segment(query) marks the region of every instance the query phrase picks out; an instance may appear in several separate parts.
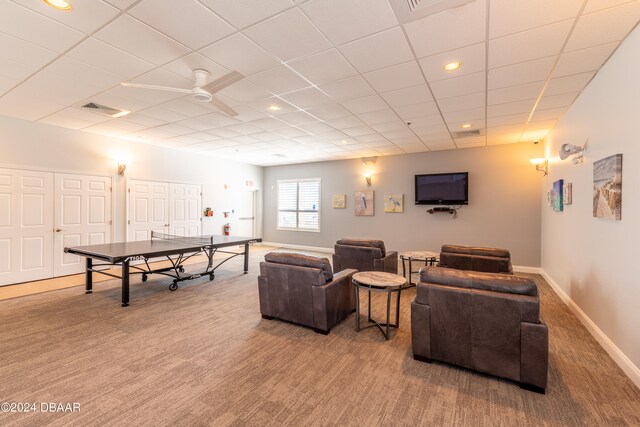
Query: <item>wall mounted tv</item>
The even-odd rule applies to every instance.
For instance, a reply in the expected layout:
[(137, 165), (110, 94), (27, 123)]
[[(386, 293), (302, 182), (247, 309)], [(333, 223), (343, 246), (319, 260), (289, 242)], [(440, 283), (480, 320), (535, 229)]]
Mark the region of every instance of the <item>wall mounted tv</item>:
[(468, 204), (468, 172), (459, 172), (455, 173), (426, 174), (415, 175), (415, 204), (428, 205), (464, 205)]

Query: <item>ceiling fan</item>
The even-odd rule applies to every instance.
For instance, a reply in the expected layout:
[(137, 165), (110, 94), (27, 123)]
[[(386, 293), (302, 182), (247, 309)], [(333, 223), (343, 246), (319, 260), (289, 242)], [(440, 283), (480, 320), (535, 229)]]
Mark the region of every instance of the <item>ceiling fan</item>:
[(214, 97), (213, 94), (244, 78), (242, 74), (237, 71), (232, 71), (217, 79), (207, 83), (207, 78), (210, 74), (207, 70), (197, 69), (193, 71), (194, 75), (194, 85), (192, 89), (187, 89), (154, 85), (150, 85), (127, 82), (122, 82), (122, 86), (169, 91), (190, 94), (198, 101), (203, 102), (208, 102), (215, 106), (230, 116), (235, 116), (239, 114), (229, 106), (220, 100)]

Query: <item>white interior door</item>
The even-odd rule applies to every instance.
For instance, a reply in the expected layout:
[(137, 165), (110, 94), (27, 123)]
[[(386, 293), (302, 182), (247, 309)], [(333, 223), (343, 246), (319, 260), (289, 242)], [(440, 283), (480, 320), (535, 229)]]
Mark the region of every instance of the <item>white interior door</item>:
[(170, 234), (181, 236), (199, 236), (201, 233), (201, 228), (202, 224), (201, 219), (201, 197), (201, 185), (187, 184), (178, 184), (172, 183), (169, 185), (170, 191), (170, 198), (169, 229)]
[(107, 177), (65, 174), (56, 173), (54, 177), (55, 181), (55, 226), (53, 255), (54, 261), (54, 276), (58, 276), (79, 273), (84, 270), (84, 258), (64, 253), (64, 247), (97, 244), (110, 243), (111, 239), (112, 215), (112, 179)]
[(237, 193), (237, 198), (234, 209), (236, 210), (235, 214), (237, 219), (233, 222), (235, 227), (232, 227), (231, 234), (236, 236), (247, 237), (255, 237), (255, 191), (241, 191)]
[(53, 265), (51, 256), (53, 236), (53, 173), (7, 169), (0, 169), (0, 285), (42, 279), (51, 277), (53, 273)]
[(131, 180), (129, 188), (129, 200), (128, 241), (150, 240), (151, 236), (151, 231), (166, 233), (169, 231), (169, 184), (161, 182), (135, 180)]

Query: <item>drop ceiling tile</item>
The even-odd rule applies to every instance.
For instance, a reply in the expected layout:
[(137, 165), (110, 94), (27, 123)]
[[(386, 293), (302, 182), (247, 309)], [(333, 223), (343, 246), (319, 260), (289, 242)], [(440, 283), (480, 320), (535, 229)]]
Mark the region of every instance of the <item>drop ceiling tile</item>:
[(353, 113), (357, 114), (380, 110), (388, 108), (387, 104), (384, 101), (379, 95), (371, 95), (365, 97), (349, 100), (341, 102), (343, 106)]
[(575, 18), (579, 13), (584, 0), (567, 0), (559, 2), (555, 0), (543, 0), (519, 2), (511, 0), (491, 0), (490, 4), (490, 23), (489, 34), (491, 39), (543, 26), (565, 20)]
[(346, 129), (342, 129), (342, 133), (343, 132), (349, 136), (354, 138), (359, 136), (368, 135), (375, 133), (374, 130), (367, 126), (357, 126), (359, 127), (355, 127)]
[[(55, 52), (41, 47), (34, 44), (11, 36), (0, 32), (0, 61), (5, 60), (15, 64), (26, 68), (26, 73), (30, 74), (54, 59), (59, 55)], [(12, 74), (11, 70), (7, 70), (5, 66), (0, 69), (0, 75), (4, 75), (8, 76)], [(25, 73), (20, 73), (19, 76), (24, 77)]]
[(489, 90), (494, 89), (524, 84), (533, 82), (546, 80), (550, 73), (556, 60), (556, 56), (552, 56), (527, 62), (489, 70), (488, 81), (488, 86)]
[(182, 0), (177, 8), (174, 0), (145, 0), (129, 10), (129, 14), (186, 46), (195, 50), (235, 32), (234, 28), (225, 22), (203, 5), (194, 0)]
[(416, 137), (415, 135), (409, 128), (405, 127), (406, 128), (394, 131), (388, 131), (380, 132), (382, 136), (383, 136), (393, 142), (396, 142), (393, 140), (397, 140), (401, 138), (412, 138)]
[[(237, 142), (241, 144), (251, 144), (260, 142), (261, 140), (257, 138), (250, 135), (243, 135), (245, 136), (240, 136), (232, 138), (230, 139), (233, 141)], [(257, 148), (259, 147), (254, 147)]]
[(120, 76), (123, 80), (127, 80), (149, 71), (156, 67), (152, 63), (148, 62), (109, 45), (103, 42), (93, 38), (89, 38), (65, 54), (70, 57), (108, 72)]
[(283, 121), (291, 125), (299, 125), (307, 123), (316, 122), (317, 119), (306, 113), (302, 111), (295, 111), (297, 112), (286, 113), (278, 116), (278, 119)]
[[(240, 136), (240, 134), (236, 132), (230, 130), (226, 128), (220, 128), (218, 129), (212, 129), (206, 132), (210, 134), (217, 137), (222, 138), (226, 140), (229, 138)], [(234, 141), (233, 145), (237, 144)], [(218, 142), (220, 141), (215, 141)]]
[(390, 106), (394, 108), (423, 103), (428, 102), (432, 102), (433, 98), (429, 89), (425, 83), (420, 85), (414, 86), (382, 93), (381, 96), (387, 101)]
[(630, 3), (637, 0), (589, 0), (582, 14), (587, 14), (604, 9), (617, 6), (628, 3)]
[(250, 124), (244, 123), (240, 123), (242, 124), (238, 124), (230, 126), (226, 126), (226, 129), (239, 134), (240, 135), (249, 135), (262, 132), (262, 129), (256, 126)]
[(276, 118), (269, 117), (269, 118), (260, 119), (249, 122), (249, 124), (259, 127), (263, 130), (268, 131), (275, 129), (281, 128), (287, 126), (287, 124)]
[(394, 108), (395, 112), (405, 121), (409, 121), (413, 118), (422, 116), (435, 114), (439, 114), (439, 111), (435, 102), (427, 102), (423, 103)]
[(40, 120), (39, 122), (77, 130), (99, 123), (108, 121), (109, 117), (102, 116), (88, 111), (84, 111), (74, 108), (67, 108), (47, 116)]
[(398, 118), (398, 114), (390, 109), (387, 108), (382, 110), (370, 112), (359, 114), (359, 117), (363, 120), (369, 125), (388, 122), (394, 120)]
[(169, 92), (120, 86), (116, 86), (98, 94), (91, 95), (91, 101), (107, 106), (118, 109), (132, 111), (137, 111), (173, 99), (184, 96), (184, 94), (173, 92)]
[(579, 93), (580, 92), (576, 91), (572, 92), (554, 95), (548, 95), (543, 96), (538, 104), (537, 108), (541, 110), (545, 110), (564, 107), (570, 106), (575, 100)]
[(397, 119), (392, 121), (384, 123), (375, 124), (371, 125), (374, 130), (381, 133), (399, 131), (408, 129), (407, 125), (400, 119)]
[(311, 54), (330, 48), (330, 44), (300, 10), (296, 8), (283, 13), (246, 29), (244, 33), (268, 52), (276, 56), (282, 61), (287, 61)]
[[(259, 72), (280, 64), (278, 60), (240, 32), (199, 50), (200, 53), (215, 62), (231, 70), (235, 70), (243, 74), (248, 75)], [(235, 2), (227, 2), (231, 4)], [(266, 2), (258, 2), (261, 4)]]
[(188, 116), (165, 108), (161, 105), (157, 105), (146, 109), (139, 112), (139, 114), (159, 120), (165, 123), (169, 123), (179, 121), (188, 118)]
[(164, 137), (169, 138), (175, 136), (185, 135), (194, 132), (190, 129), (173, 123), (170, 123), (153, 128), (145, 130), (144, 133), (148, 135), (164, 138)]
[(560, 77), (590, 71), (595, 71), (599, 69), (609, 57), (619, 44), (618, 42), (615, 42), (589, 48), (578, 50), (563, 53), (553, 71), (552, 77)]
[(540, 130), (542, 129), (551, 131), (550, 130), (554, 127), (558, 120), (556, 119), (547, 119), (549, 120), (535, 121), (530, 121), (525, 130), (525, 132), (533, 130)]
[(530, 113), (520, 113), (516, 114), (494, 117), (487, 117), (487, 127), (491, 128), (493, 127), (519, 125), (521, 128), (527, 121)]
[(490, 41), (489, 46), (488, 67), (492, 69), (545, 57), (559, 54), (561, 49), (568, 34), (572, 27), (573, 19), (560, 22), (492, 40)]
[[(251, 103), (250, 106), (254, 108), (271, 116), (278, 116), (278, 115), (290, 112), (297, 111), (298, 109), (281, 98), (275, 96), (268, 98), (262, 99)], [(269, 107), (274, 105), (278, 106), (281, 109), (274, 111), (270, 111)]]
[(488, 105), (493, 105), (529, 99), (537, 99), (540, 94), (544, 84), (543, 80), (538, 82), (528, 83), (526, 84), (491, 90), (488, 91)]
[(195, 81), (194, 70), (198, 69), (206, 71), (210, 73), (207, 77), (207, 83), (223, 76), (230, 71), (205, 57), (204, 56), (194, 52), (163, 66), (163, 68), (188, 80)]
[(287, 63), (290, 67), (316, 85), (352, 76), (357, 74), (356, 70), (352, 67), (336, 49), (331, 49)]
[(428, 147), (422, 143), (418, 144), (406, 145), (401, 146), (402, 151), (403, 151), (408, 154), (412, 153), (416, 153), (429, 151)]
[(459, 148), (471, 148), (482, 147), (487, 145), (486, 141), (486, 137), (481, 136), (479, 137), (466, 138), (458, 139), (454, 139), (455, 145)]
[(427, 128), (432, 128), (435, 126), (440, 126), (444, 124), (442, 117), (438, 114), (435, 115), (431, 115), (416, 117), (411, 120), (410, 124), (412, 125), (408, 126), (416, 132), (420, 129)]
[(267, 98), (271, 97), (272, 94), (247, 79), (243, 79), (217, 92), (216, 91), (216, 96), (221, 96), (229, 98), (242, 104), (248, 104)]
[[(115, 119), (111, 119), (104, 122), (104, 127), (111, 127), (112, 129), (124, 132), (138, 132), (149, 127), (130, 121), (126, 120), (126, 116)], [(96, 113), (93, 113), (97, 116), (100, 116)]]
[(565, 114), (569, 107), (561, 107), (559, 108), (549, 109), (545, 110), (541, 110), (537, 108), (531, 118), (531, 121), (540, 121), (554, 119), (559, 119)]
[(505, 134), (487, 135), (487, 146), (496, 145), (500, 145), (516, 143), (520, 142), (520, 138), (522, 133), (522, 131)]
[(346, 116), (351, 114), (350, 112), (340, 105), (336, 103), (332, 103), (330, 104), (324, 104), (307, 110), (307, 112), (318, 118), (322, 120), (328, 120), (332, 119)]
[(17, 63), (8, 59), (0, 58), (0, 95), (10, 88), (19, 84), (19, 83), (37, 70), (35, 67), (30, 66)]
[(545, 90), (545, 96), (569, 92), (581, 91), (591, 80), (595, 74), (595, 70), (591, 72), (588, 72), (579, 74), (556, 78), (551, 79)]
[(168, 110), (176, 112), (188, 117), (201, 116), (212, 112), (212, 108), (208, 103), (200, 102), (188, 96), (172, 100), (163, 104), (162, 107)]
[(438, 142), (428, 143), (427, 142), (427, 147), (432, 151), (437, 151), (444, 150), (455, 149), (456, 147), (453, 141), (453, 140), (446, 140)]
[(484, 0), (479, 0), (460, 7), (448, 10), (405, 24), (405, 28), (410, 42), (418, 58), (429, 56), (486, 41), (485, 40), (485, 24), (486, 6)]
[[(166, 70), (159, 68), (157, 68), (140, 76), (130, 81), (136, 83), (143, 84), (164, 86), (189, 89), (193, 86), (193, 81), (179, 76)], [(143, 89), (141, 90), (156, 92), (158, 91), (154, 89)], [(130, 87), (126, 89), (140, 89), (136, 88)], [(180, 96), (184, 96), (184, 94), (179, 94)]]
[(94, 93), (104, 90), (120, 83), (120, 77), (92, 66), (67, 57), (60, 57), (43, 70), (40, 74), (47, 74), (51, 73), (57, 76), (57, 83), (61, 86), (75, 86), (79, 84), (84, 84), (94, 89)]
[(233, 118), (246, 123), (251, 122), (257, 120), (269, 118), (268, 114), (265, 112), (259, 111), (247, 105), (240, 105), (233, 108), (239, 114)]
[(484, 106), (479, 108), (474, 108), (443, 113), (444, 118), (448, 123), (452, 123), (466, 121), (466, 122), (484, 120), (485, 114), (485, 110)]
[(367, 82), (360, 76), (354, 76), (348, 78), (326, 83), (319, 86), (319, 89), (335, 100), (340, 101), (357, 98), (374, 94), (375, 92)]
[(125, 120), (132, 123), (142, 126), (142, 128), (146, 128), (153, 127), (163, 124), (163, 122), (159, 120), (139, 114), (134, 113), (122, 118), (118, 119), (119, 122)]
[(486, 82), (485, 72), (483, 71), (477, 73), (465, 75), (460, 77), (456, 77), (431, 83), (431, 89), (436, 99), (441, 99), (459, 96), (466, 95), (478, 92), (485, 92)]
[(103, 0), (106, 2), (122, 10), (126, 9), (127, 8), (137, 1), (138, 0)]
[(394, 27), (390, 29), (340, 46), (339, 48), (342, 53), (360, 73), (363, 73), (410, 61), (413, 59), (413, 54), (405, 37), (400, 27)]
[(581, 16), (566, 46), (566, 51), (570, 51), (600, 45), (606, 43), (622, 40), (637, 24), (640, 17), (640, 2), (636, 1), (631, 3)]
[(314, 87), (312, 87), (288, 93), (281, 96), (285, 100), (299, 108), (304, 109), (323, 104), (332, 102), (331, 98), (330, 98), (322, 92)]
[(252, 134), (252, 136), (259, 139), (263, 141), (273, 141), (283, 138), (279, 135), (275, 134), (271, 132), (260, 132), (262, 133)]
[(292, 127), (283, 128), (275, 130), (273, 132), (284, 137), (290, 138), (294, 138), (303, 136), (308, 135), (306, 132), (298, 128), (292, 126)]
[(366, 135), (362, 135), (354, 138), (359, 142), (365, 144), (370, 147), (390, 145), (390, 143), (383, 137), (376, 133)]
[(365, 123), (354, 115), (349, 115), (343, 117), (326, 120), (327, 125), (329, 125), (333, 128), (341, 130), (349, 128), (361, 126), (365, 125)]
[(43, 2), (35, 2), (31, 0), (12, 0), (38, 13), (46, 16), (58, 22), (73, 28), (87, 34), (91, 33), (108, 22), (119, 13), (118, 9), (102, 1), (74, 2), (72, 12), (61, 12), (49, 6)]
[[(203, 132), (214, 128), (215, 127), (210, 121), (207, 114), (195, 117), (191, 117), (178, 122), (176, 123), (180, 125), (186, 127), (195, 131), (199, 131)], [(205, 134), (209, 136), (211, 135)]]
[(319, 135), (324, 133), (336, 131), (333, 127), (325, 123), (321, 122), (314, 122), (300, 125), (298, 127), (307, 132), (314, 135)]
[(409, 62), (374, 71), (364, 74), (365, 79), (380, 93), (401, 89), (406, 87), (419, 85), (425, 83), (416, 61)]
[(202, 2), (220, 16), (239, 29), (245, 28), (256, 23), (279, 13), (294, 5), (290, 0), (271, 0), (267, 1), (241, 0), (227, 1), (229, 0), (202, 0)]
[(276, 95), (285, 93), (311, 86), (311, 84), (290, 69), (286, 65), (281, 65), (250, 76), (247, 78), (252, 82)]
[(161, 65), (174, 60), (189, 53), (189, 49), (159, 32), (135, 19), (127, 15), (123, 15), (106, 27), (94, 35), (98, 39), (138, 57), (157, 65)]
[(388, 0), (312, 0), (301, 5), (302, 10), (334, 45), (339, 45), (389, 28), (398, 24)]
[[(486, 56), (485, 47), (485, 43), (479, 43), (439, 54), (423, 58), (419, 62), (422, 69), (425, 73), (427, 80), (431, 82), (458, 77), (486, 70), (485, 69)], [(453, 61), (458, 61), (462, 64), (458, 70), (452, 71), (446, 71), (443, 66)]]
[(73, 29), (56, 21), (10, 1), (2, 1), (0, 4), (0, 26), (2, 32), (37, 45), (58, 52), (62, 52), (69, 48), (81, 40), (85, 35), (81, 32)]
[(487, 117), (494, 117), (499, 116), (510, 115), (520, 113), (530, 113), (534, 107), (536, 100), (532, 99), (530, 100), (525, 100), (507, 103), (504, 104), (490, 105), (487, 108)]
[(518, 142), (524, 128), (524, 123), (518, 125), (496, 126), (491, 127), (487, 129), (487, 136), (489, 140), (499, 136), (509, 136), (509, 142)]
[(443, 99), (437, 101), (441, 111), (445, 113), (476, 108), (485, 107), (485, 92), (479, 92), (477, 93)]

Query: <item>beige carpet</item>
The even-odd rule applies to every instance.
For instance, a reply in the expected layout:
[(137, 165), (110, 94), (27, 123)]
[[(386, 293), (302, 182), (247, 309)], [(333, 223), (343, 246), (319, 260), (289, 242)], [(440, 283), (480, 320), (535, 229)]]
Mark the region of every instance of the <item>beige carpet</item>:
[(120, 308), (120, 285), (115, 280), (97, 284), (93, 295), (85, 295), (80, 287), (0, 301), (0, 402), (80, 402), (80, 413), (0, 413), (0, 425), (187, 425), (354, 425), (365, 426), (388, 425), (542, 425), (601, 426), (640, 425), (640, 392), (538, 275), (534, 276), (540, 285), (543, 302), (542, 312), (550, 328), (550, 359), (549, 382), (546, 396), (525, 391), (511, 382), (438, 363), (428, 364), (414, 361), (411, 355), (409, 313), (414, 288), (402, 293), (400, 328), (387, 343), (375, 327), (356, 333), (354, 314), (325, 336), (293, 324), (260, 318), (257, 290), (258, 264), (266, 249), (254, 247), (248, 276), (240, 274), (242, 259), (232, 260), (219, 270), (213, 283), (204, 278), (183, 284), (177, 292), (168, 292), (168, 278), (152, 278), (146, 283), (133, 282), (130, 308)]

